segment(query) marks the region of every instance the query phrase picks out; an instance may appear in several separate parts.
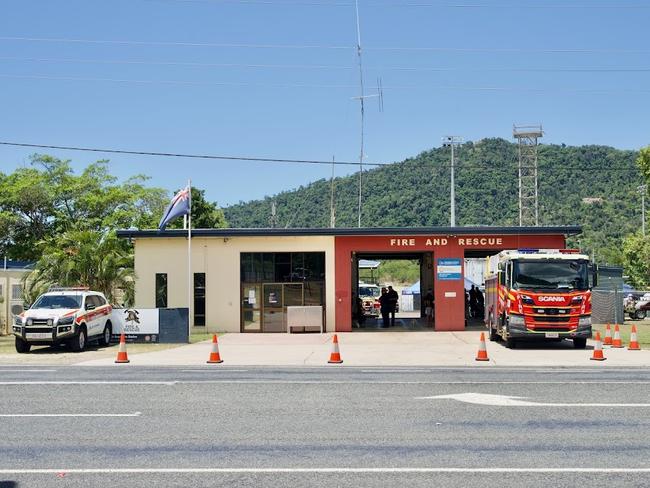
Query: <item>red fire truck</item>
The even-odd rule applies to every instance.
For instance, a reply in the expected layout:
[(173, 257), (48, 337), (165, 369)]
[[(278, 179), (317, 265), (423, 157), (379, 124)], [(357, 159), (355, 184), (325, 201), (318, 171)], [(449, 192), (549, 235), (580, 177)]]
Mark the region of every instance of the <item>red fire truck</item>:
[(485, 323), (492, 341), (502, 338), (508, 348), (514, 348), (518, 339), (537, 338), (552, 340), (572, 339), (575, 348), (585, 348), (587, 339), (592, 336), (591, 319), (591, 287), (595, 285), (596, 275), (587, 255), (581, 254), (576, 250), (565, 249), (555, 250), (532, 249), (505, 250), (487, 260), (488, 276), (485, 282)]

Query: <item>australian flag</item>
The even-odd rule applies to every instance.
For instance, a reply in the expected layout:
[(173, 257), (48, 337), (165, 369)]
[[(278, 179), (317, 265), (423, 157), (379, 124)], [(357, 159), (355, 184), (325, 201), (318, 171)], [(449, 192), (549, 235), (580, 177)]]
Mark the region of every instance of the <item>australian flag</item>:
[(165, 230), (166, 226), (173, 220), (181, 216), (190, 214), (191, 206), (191, 197), (190, 188), (189, 186), (182, 190), (181, 190), (172, 198), (170, 203), (166, 209), (164, 214), (159, 224), (159, 230)]

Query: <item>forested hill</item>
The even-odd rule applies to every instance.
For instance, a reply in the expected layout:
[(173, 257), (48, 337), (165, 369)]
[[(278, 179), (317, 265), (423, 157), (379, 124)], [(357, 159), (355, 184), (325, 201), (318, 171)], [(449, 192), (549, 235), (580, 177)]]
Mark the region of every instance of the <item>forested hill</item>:
[[(579, 146), (540, 145), (538, 169), (539, 225), (582, 225), (584, 230), (580, 245), (590, 252), (594, 248), (602, 258), (619, 247), (622, 237), (637, 230), (640, 225), (640, 196), (636, 189), (643, 181), (635, 162), (638, 153), (604, 146)], [(401, 162), (369, 170), (363, 174), (363, 205), (362, 226), (369, 227), (444, 226), (449, 224), (450, 152), (448, 148), (437, 148)], [(485, 139), (474, 143), (468, 142), (459, 147), (456, 169), (456, 225), (518, 225), (518, 146), (503, 139)], [(224, 209), (230, 227), (270, 227), (272, 202), (276, 204), (276, 227), (328, 227), (330, 219), (330, 181), (323, 179), (302, 187), (259, 200), (238, 204)], [(335, 179), (336, 227), (357, 227), (358, 174)]]

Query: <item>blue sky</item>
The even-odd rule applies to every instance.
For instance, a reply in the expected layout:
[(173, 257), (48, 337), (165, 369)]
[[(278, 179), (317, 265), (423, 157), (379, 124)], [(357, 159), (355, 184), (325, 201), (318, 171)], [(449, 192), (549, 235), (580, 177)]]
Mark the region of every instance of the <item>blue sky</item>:
[[(354, 4), (345, 0), (0, 0), (0, 141), (137, 150), (263, 157), (356, 161), (359, 154), (358, 80)], [(632, 150), (649, 144), (650, 46), (646, 32), (650, 3), (639, 1), (514, 1), (359, 0), (366, 94), (376, 93), (377, 77), (382, 79), (385, 109), (380, 113), (376, 99), (366, 100), (365, 152), (367, 161), (393, 162), (438, 145), (445, 134), (458, 134), (470, 141), (488, 137), (511, 138), (512, 124), (543, 123), (546, 143), (603, 144)], [(152, 176), (151, 184), (173, 190), (189, 178), (222, 206), (291, 189), (331, 174), (330, 166), (212, 161), (111, 155), (112, 172), (123, 178), (140, 172)], [(0, 171), (9, 172), (28, 161), (34, 150), (0, 146)], [(71, 160), (79, 169), (102, 155), (56, 150), (40, 151)], [(337, 176), (355, 169), (336, 167)]]

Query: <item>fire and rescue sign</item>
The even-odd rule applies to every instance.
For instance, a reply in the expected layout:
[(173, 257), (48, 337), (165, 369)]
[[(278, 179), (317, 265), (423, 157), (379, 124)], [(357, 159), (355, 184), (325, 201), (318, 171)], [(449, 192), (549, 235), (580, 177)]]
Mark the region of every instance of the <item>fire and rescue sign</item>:
[(437, 280), (462, 280), (462, 266), (461, 259), (455, 258), (441, 258), (437, 260)]

